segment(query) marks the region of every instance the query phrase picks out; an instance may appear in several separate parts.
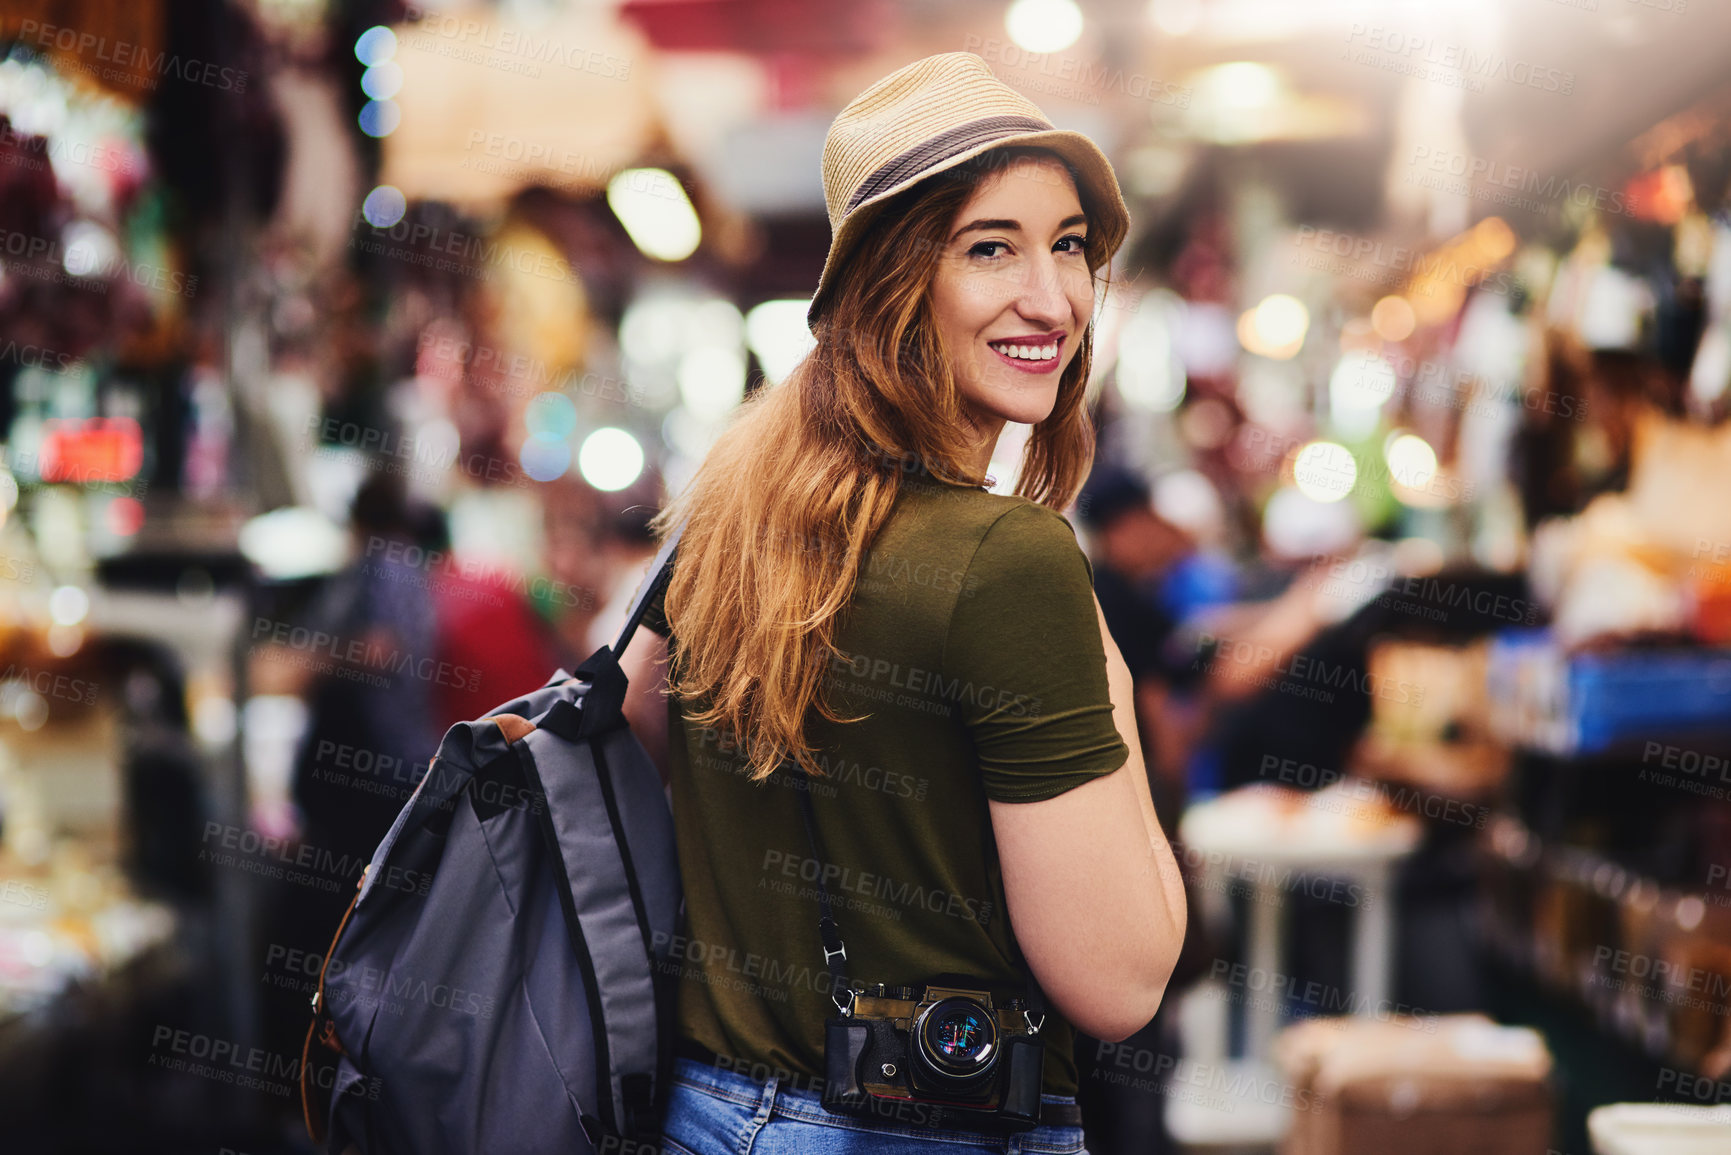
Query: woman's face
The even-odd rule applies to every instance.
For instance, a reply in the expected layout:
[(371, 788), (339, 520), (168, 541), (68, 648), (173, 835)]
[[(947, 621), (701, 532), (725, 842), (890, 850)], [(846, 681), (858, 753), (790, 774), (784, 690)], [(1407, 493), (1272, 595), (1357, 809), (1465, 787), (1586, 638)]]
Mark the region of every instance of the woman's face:
[(1047, 418), (1055, 403), (1062, 373), (1075, 355), (1094, 306), (1093, 280), (1083, 248), (1088, 226), (1072, 179), (1064, 165), (1052, 159), (1022, 158), (979, 186), (951, 223), (930, 290), (932, 312), (971, 420), (995, 437), (1005, 421), (1032, 424)]

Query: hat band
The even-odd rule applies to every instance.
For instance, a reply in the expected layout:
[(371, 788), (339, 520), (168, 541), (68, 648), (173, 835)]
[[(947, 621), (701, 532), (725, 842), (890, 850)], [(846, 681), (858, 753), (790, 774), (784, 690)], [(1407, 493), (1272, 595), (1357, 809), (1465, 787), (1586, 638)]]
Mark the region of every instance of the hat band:
[(851, 212), (863, 202), (912, 180), (931, 167), (979, 145), (1003, 137), (1031, 131), (1042, 132), (1054, 131), (1052, 124), (1030, 117), (1005, 115), (979, 119), (946, 130), (888, 161), (870, 174), (852, 194), (843, 213)]

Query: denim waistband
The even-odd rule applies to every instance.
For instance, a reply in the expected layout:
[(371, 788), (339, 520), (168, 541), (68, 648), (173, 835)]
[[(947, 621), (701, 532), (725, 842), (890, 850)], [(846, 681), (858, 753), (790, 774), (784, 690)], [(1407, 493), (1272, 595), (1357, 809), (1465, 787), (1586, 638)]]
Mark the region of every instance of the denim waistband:
[[(764, 1081), (727, 1067), (726, 1057), (711, 1065), (680, 1056), (675, 1063), (675, 1081), (749, 1111), (762, 1112), (767, 1105), (767, 1115), (863, 1131), (890, 1131), (965, 1146), (1006, 1146), (1006, 1137), (986, 1135), (977, 1132), (921, 1126), (919, 1114), (898, 1118), (895, 1104), (886, 1104), (886, 1114), (881, 1120), (833, 1113), (821, 1107), (821, 1079), (789, 1070), (776, 1070)], [(1043, 1153), (1075, 1152), (1081, 1145), (1081, 1127), (1044, 1125), (1009, 1137), (1008, 1150)], [(1043, 1094), (1042, 1104), (1075, 1106), (1075, 1097)]]

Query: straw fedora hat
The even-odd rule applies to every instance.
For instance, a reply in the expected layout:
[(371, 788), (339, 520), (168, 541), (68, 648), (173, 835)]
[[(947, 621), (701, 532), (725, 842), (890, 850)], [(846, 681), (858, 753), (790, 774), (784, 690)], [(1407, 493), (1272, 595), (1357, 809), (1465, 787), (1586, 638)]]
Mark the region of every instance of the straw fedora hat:
[(1118, 249), (1128, 231), (1129, 217), (1112, 166), (1100, 149), (1082, 133), (1056, 129), (1038, 107), (997, 78), (981, 57), (968, 51), (934, 55), (907, 65), (875, 83), (844, 107), (829, 129), (822, 155), (823, 182), (833, 238), (807, 320), (816, 321), (851, 254), (883, 203), (926, 177), (956, 167), (991, 150), (1012, 145), (1045, 147), (1065, 159), (1080, 178), (1082, 196), (1091, 213), (1089, 225), (1101, 235), (1108, 257)]

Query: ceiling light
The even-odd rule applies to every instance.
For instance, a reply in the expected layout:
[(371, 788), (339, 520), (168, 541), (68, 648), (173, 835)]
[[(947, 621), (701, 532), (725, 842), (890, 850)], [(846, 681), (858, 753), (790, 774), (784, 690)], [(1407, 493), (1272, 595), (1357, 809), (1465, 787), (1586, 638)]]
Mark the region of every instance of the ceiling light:
[(1030, 52), (1041, 53), (1057, 52), (1069, 48), (1080, 37), (1084, 24), (1083, 12), (1073, 0), (1014, 0), (1006, 12), (1005, 23), (1010, 38), (1020, 47)]
[(640, 251), (655, 259), (670, 262), (684, 260), (696, 250), (701, 240), (701, 226), (695, 210), (679, 181), (667, 170), (651, 168), (621, 170), (608, 182), (607, 193), (608, 204)]

